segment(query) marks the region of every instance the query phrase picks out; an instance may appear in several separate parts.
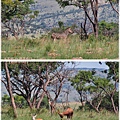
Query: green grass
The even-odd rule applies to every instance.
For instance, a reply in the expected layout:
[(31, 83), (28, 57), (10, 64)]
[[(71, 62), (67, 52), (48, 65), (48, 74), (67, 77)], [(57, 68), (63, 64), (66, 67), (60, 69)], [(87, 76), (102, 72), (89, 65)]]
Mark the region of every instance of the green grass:
[[(77, 111), (78, 110), (74, 111), (73, 118), (72, 120), (119, 120), (119, 116), (115, 114), (108, 111), (104, 110), (99, 113), (97, 113), (94, 111), (79, 111), (81, 110)], [(54, 113), (52, 117), (49, 112), (49, 111), (45, 109), (41, 109), (38, 113), (37, 111), (37, 117), (35, 118), (40, 118), (44, 120), (60, 120), (60, 118), (58, 114), (56, 113)], [(35, 110), (31, 111), (31, 110), (27, 108), (25, 109), (17, 109), (18, 117), (19, 118), (15, 119), (16, 120), (32, 120), (31, 115), (31, 114), (35, 114), (36, 112)], [(12, 115), (12, 112), (10, 108), (8, 107), (7, 107), (3, 109), (2, 107), (2, 111), (1, 118), (3, 120), (14, 120), (14, 119)], [(63, 120), (66, 120), (66, 117), (64, 117)], [(62, 111), (61, 109), (60, 111)]]
[(117, 46), (119, 46), (117, 38), (113, 38), (105, 37), (104, 36), (100, 37), (96, 40), (93, 36), (89, 37), (89, 39), (84, 41), (80, 41), (79, 36), (75, 35), (76, 36), (69, 36), (66, 41), (64, 40), (58, 40), (54, 42), (50, 37), (49, 34), (48, 36), (44, 36), (40, 38), (35, 39), (31, 39), (25, 38), (18, 40), (10, 40), (2, 39), (2, 56), (1, 54), (2, 59), (118, 59), (119, 47)]

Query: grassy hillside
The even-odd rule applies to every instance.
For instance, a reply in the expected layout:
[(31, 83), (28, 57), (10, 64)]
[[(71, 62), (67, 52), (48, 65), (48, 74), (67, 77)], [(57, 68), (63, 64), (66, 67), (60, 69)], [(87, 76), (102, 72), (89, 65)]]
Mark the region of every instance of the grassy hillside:
[(97, 39), (94, 38), (94, 36), (90, 36), (87, 40), (81, 41), (78, 35), (73, 36), (69, 36), (66, 41), (64, 40), (58, 40), (54, 42), (51, 38), (50, 35), (46, 35), (48, 36), (43, 36), (39, 38), (34, 39), (22, 38), (19, 40), (10, 40), (2, 39), (2, 56), (1, 54), (2, 59), (118, 59), (118, 49), (119, 51), (118, 42), (117, 38), (113, 37), (111, 38), (103, 36), (101, 36)]
[[(79, 111), (81, 110), (77, 111), (78, 110), (74, 111), (73, 119), (71, 120), (119, 120), (119, 116), (114, 114), (114, 113), (109, 112), (104, 110), (99, 113), (97, 113), (94, 111)], [(42, 109), (38, 112), (37, 113), (37, 117), (35, 118), (42, 118), (44, 120), (60, 120), (60, 118), (58, 114), (56, 112), (51, 118), (51, 116), (48, 110), (43, 108), (44, 109)], [(37, 112), (33, 110), (34, 111), (30, 111), (27, 107), (26, 109), (19, 109), (17, 110), (18, 114), (18, 118), (16, 119), (15, 120), (32, 120), (31, 114), (35, 114)], [(1, 117), (2, 120), (14, 120), (13, 118), (12, 116), (12, 112), (11, 108), (7, 107), (6, 108), (2, 108), (2, 112)], [(64, 117), (63, 120), (66, 120), (66, 117)], [(61, 109), (60, 111), (62, 111)]]

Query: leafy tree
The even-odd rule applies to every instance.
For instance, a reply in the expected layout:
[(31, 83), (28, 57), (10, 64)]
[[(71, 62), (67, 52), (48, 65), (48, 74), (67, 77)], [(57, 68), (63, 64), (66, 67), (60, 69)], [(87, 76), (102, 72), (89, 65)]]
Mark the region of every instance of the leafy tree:
[[(69, 5), (73, 5), (80, 8), (81, 9), (83, 9), (85, 14), (85, 21), (86, 21), (86, 18), (89, 20), (92, 26), (92, 29), (96, 38), (98, 37), (98, 32), (99, 34), (98, 29), (99, 31), (98, 20), (98, 6), (99, 8), (98, 0), (56, 0), (61, 7), (64, 7)], [(115, 2), (115, 4), (118, 3), (118, 0), (107, 0), (111, 5), (114, 11), (115, 10), (118, 14), (118, 12), (113, 5)], [(82, 30), (84, 30), (86, 34), (86, 30), (85, 26), (86, 22), (85, 22), (84, 23), (84, 27), (82, 26), (81, 28), (85, 28)], [(90, 9), (92, 12), (92, 17), (89, 13)]]
[[(71, 0), (73, 1), (69, 0), (64, 1), (62, 0), (55, 0), (59, 3), (57, 4), (61, 4), (59, 5), (63, 7), (70, 5), (74, 5), (77, 6), (81, 9), (82, 7), (83, 11), (84, 9), (85, 15), (88, 19), (92, 25), (93, 29), (93, 31), (96, 37), (98, 37), (98, 0), (93, 1), (91, 0), (80, 0), (82, 1), (76, 0), (75, 1)], [(93, 16), (92, 18), (89, 14), (89, 6), (92, 12), (92, 16)]]
[(71, 85), (74, 86), (74, 87), (78, 92), (80, 96), (80, 102), (82, 103), (84, 103), (82, 102), (86, 100), (86, 96), (85, 93), (86, 95), (86, 91), (85, 87), (88, 82), (89, 84), (89, 81), (93, 78), (92, 73), (93, 72), (87, 71), (78, 71), (80, 72), (76, 75), (75, 76), (75, 77), (70, 80), (72, 82)]
[[(10, 76), (10, 82), (12, 85), (12, 92), (20, 96), (23, 96), (27, 102), (31, 109), (35, 107), (36, 103), (37, 100), (41, 98), (42, 99), (41, 95), (43, 91), (43, 85), (46, 88), (49, 83), (54, 77), (52, 75), (50, 79), (48, 75), (55, 69), (56, 69), (58, 64), (56, 63), (28, 63), (24, 62), (26, 63), (8, 63), (8, 67)], [(7, 85), (7, 80), (6, 82), (7, 75), (6, 77), (5, 73), (6, 72), (3, 65), (3, 77), (2, 82), (3, 82), (6, 87)]]
[[(87, 102), (98, 112), (99, 112), (101, 106), (103, 105), (100, 105), (104, 103), (103, 102), (107, 97), (107, 99), (111, 105), (112, 106), (111, 109), (113, 108), (114, 112), (117, 113), (118, 108), (117, 104), (115, 104), (114, 98), (118, 100), (118, 98), (115, 98), (115, 95), (117, 90), (116, 86), (117, 87), (118, 77), (118, 63), (107, 62), (106, 64), (108, 65), (110, 69), (109, 68), (108, 78), (101, 78), (94, 75), (95, 73), (94, 69), (93, 71), (78, 71), (80, 72), (71, 79), (72, 85), (78, 92), (80, 96), (80, 99), (81, 103), (85, 100)], [(114, 80), (117, 81), (115, 82), (111, 82)], [(109, 100), (108, 98), (109, 95)], [(105, 71), (106, 73), (106, 70)]]
[(100, 84), (100, 87), (103, 91), (104, 89), (104, 91), (109, 98), (109, 101), (111, 101), (112, 108), (115, 113), (117, 114), (118, 112), (118, 104), (115, 104), (116, 99), (119, 100), (118, 96), (115, 95), (118, 93), (119, 76), (119, 62), (106, 62), (106, 64), (109, 68), (108, 73), (107, 73), (106, 69), (104, 72), (108, 74), (106, 83), (105, 86), (101, 86)]
[(7, 28), (7, 30), (8, 30), (6, 34), (9, 32), (17, 39), (18, 39), (18, 35), (21, 34), (23, 35), (24, 33), (25, 24), (26, 20), (27, 22), (34, 18), (38, 15), (38, 11), (31, 11), (30, 9), (30, 5), (34, 4), (34, 1), (32, 0), (26, 0), (22, 1), (18, 0), (2, 0), (1, 3), (2, 7), (1, 12), (1, 21), (3, 25), (3, 27)]
[[(102, 87), (103, 91), (104, 89), (105, 91), (110, 98), (110, 99), (112, 103), (113, 109), (115, 113), (118, 113), (118, 106), (116, 106), (114, 98), (116, 97), (114, 97), (117, 91), (118, 91), (119, 77), (119, 62), (106, 62), (106, 65), (109, 67), (108, 78), (113, 84), (113, 86), (109, 89), (108, 93), (105, 88)], [(117, 99), (119, 99), (118, 96)]]

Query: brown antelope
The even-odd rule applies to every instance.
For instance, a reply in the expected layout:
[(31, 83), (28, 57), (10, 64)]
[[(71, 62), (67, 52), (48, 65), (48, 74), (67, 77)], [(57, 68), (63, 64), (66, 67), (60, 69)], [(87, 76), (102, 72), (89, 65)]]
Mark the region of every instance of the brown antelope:
[(73, 109), (72, 108), (68, 108), (63, 112), (62, 113), (58, 112), (58, 113), (61, 118), (61, 119), (62, 120), (63, 117), (66, 116), (67, 116), (67, 119), (72, 119), (73, 113)]
[(35, 116), (32, 116), (32, 120), (44, 120), (39, 118), (37, 119), (35, 119), (37, 115), (33, 115)]
[(69, 28), (64, 31), (65, 32), (59, 33), (52, 33), (51, 37), (55, 40), (54, 41), (57, 39), (65, 39), (66, 40), (68, 35), (71, 33), (72, 35), (73, 32), (71, 28)]

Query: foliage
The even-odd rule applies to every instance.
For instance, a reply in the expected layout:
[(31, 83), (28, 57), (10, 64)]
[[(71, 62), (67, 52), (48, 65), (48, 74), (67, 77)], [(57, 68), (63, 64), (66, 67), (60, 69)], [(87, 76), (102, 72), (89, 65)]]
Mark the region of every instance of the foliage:
[(85, 88), (86, 84), (90, 82), (91, 79), (93, 79), (93, 76), (91, 71), (79, 71), (79, 72), (74, 78), (70, 80), (72, 83), (71, 85), (74, 86), (74, 87), (78, 92), (79, 93), (85, 90)]
[(107, 36), (111, 37), (115, 35), (118, 35), (118, 30), (119, 32), (118, 27), (119, 25), (116, 23), (112, 23), (114, 22), (110, 23), (104, 21), (100, 21), (102, 22), (99, 22), (99, 33), (104, 35)]
[(15, 95), (14, 97), (15, 99), (16, 106), (19, 108), (24, 108), (28, 107), (27, 103), (24, 97), (22, 96)]
[[(38, 14), (40, 12), (36, 11), (31, 11), (30, 9), (30, 5), (34, 4), (34, 0), (24, 0), (26, 1), (14, 0), (15, 1), (11, 0), (2, 0), (1, 3), (2, 7), (1, 11), (2, 9), (1, 14), (2, 12), (1, 16), (1, 20), (4, 25), (4, 27), (8, 29), (8, 30), (6, 34), (8, 34), (8, 32), (11, 32), (12, 35), (15, 36), (16, 40), (19, 34), (25, 34), (23, 33), (23, 29), (25, 26), (25, 21), (31, 20), (31, 19), (35, 18)], [(4, 30), (3, 31), (4, 33)]]
[(2, 22), (4, 23), (8, 21), (9, 20), (10, 20), (15, 17), (22, 19), (22, 17), (26, 15), (26, 14), (30, 14), (32, 12), (29, 8), (29, 5), (32, 4), (33, 4), (33, 0), (26, 0), (23, 2), (16, 0), (15, 1), (9, 0), (2, 0)]
[(68, 26), (64, 26), (63, 22), (59, 21), (58, 23), (59, 27), (55, 27), (51, 29), (51, 33), (54, 32), (62, 33), (63, 32), (68, 28)]
[[(111, 97), (107, 96), (103, 99), (101, 106), (99, 106), (103, 109), (110, 110), (108, 111), (113, 111), (112, 106), (113, 108), (111, 101), (110, 102), (110, 98)], [(116, 107), (117, 105), (117, 109), (119, 109), (119, 92), (116, 92), (114, 96), (114, 101)], [(95, 102), (95, 101), (94, 100), (94, 102)]]
[(58, 21), (59, 28), (64, 28), (64, 23), (62, 21)]
[(64, 32), (67, 28), (71, 28), (73, 30), (77, 27), (76, 24), (74, 24), (70, 26), (64, 26), (64, 22), (60, 21), (58, 21), (58, 26), (60, 27), (53, 27), (50, 32), (50, 34), (54, 32), (58, 33), (56, 32), (60, 33)]
[[(27, 107), (27, 104), (23, 96), (14, 95), (15, 101), (16, 106), (19, 108), (23, 108)], [(11, 101), (9, 96), (6, 94), (2, 97), (3, 106), (7, 104), (10, 105), (11, 105)]]
[(115, 82), (117, 78), (118, 80), (119, 78), (119, 68), (118, 70), (119, 66), (119, 62), (106, 62), (106, 64), (109, 68), (108, 77), (108, 79), (113, 79)]
[[(118, 90), (117, 86), (118, 82), (118, 77), (119, 71), (118, 73), (119, 63), (117, 62), (106, 62), (106, 66), (107, 64), (109, 67), (108, 77), (106, 78), (102, 78), (94, 76), (95, 72), (96, 71), (80, 71), (70, 80), (72, 83), (71, 85), (77, 90), (80, 96), (81, 103), (82, 103), (84, 99), (87, 103), (89, 103), (98, 113), (100, 109), (98, 108), (102, 106), (105, 110), (105, 106), (106, 104), (106, 109), (108, 110), (112, 109), (116, 114), (118, 111), (118, 94), (117, 90)], [(109, 105), (109, 109), (107, 108)], [(91, 96), (91, 98), (88, 97)]]
[(46, 96), (45, 95), (41, 103), (41, 107), (44, 107), (48, 109), (49, 107), (48, 100)]
[(65, 7), (65, 6), (69, 5), (69, 1), (67, 0), (66, 1), (60, 0), (55, 0), (59, 3), (57, 4), (60, 4), (61, 7)]
[(2, 98), (3, 105), (4, 104), (10, 104), (10, 98), (6, 93)]

